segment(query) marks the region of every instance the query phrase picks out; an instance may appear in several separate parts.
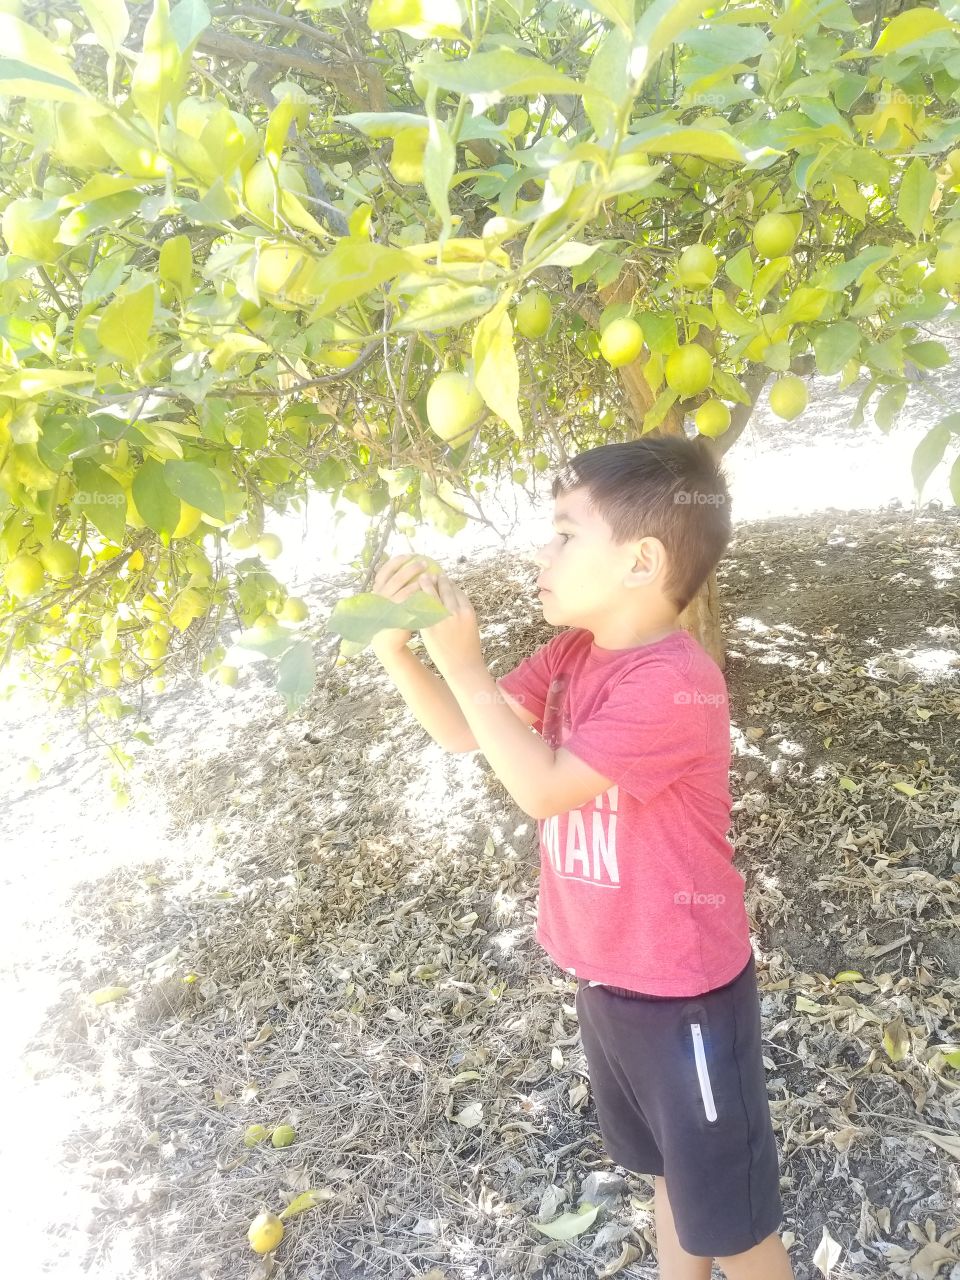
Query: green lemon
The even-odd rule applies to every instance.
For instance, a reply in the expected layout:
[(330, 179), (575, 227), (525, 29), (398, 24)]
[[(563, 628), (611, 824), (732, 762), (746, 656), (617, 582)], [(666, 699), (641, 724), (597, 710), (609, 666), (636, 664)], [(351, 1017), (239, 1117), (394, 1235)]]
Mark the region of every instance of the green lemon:
[(691, 342), (680, 346), (670, 354), (665, 363), (664, 371), (667, 385), (683, 399), (699, 394), (709, 385), (713, 374), (713, 360), (709, 353), (699, 344)]
[(549, 329), (552, 318), (552, 307), (549, 299), (543, 291), (538, 289), (531, 289), (522, 298), (516, 310), (516, 328), (523, 336), (531, 340), (536, 340), (543, 337)]
[(635, 320), (625, 317), (613, 321), (604, 328), (599, 341), (600, 353), (610, 366), (616, 368), (626, 365), (636, 359), (643, 347), (643, 333), (641, 327)]
[(753, 240), (759, 254), (769, 259), (789, 254), (793, 247), (799, 233), (793, 218), (783, 213), (766, 213), (759, 218), (753, 230)]
[(686, 247), (680, 255), (677, 271), (681, 282), (688, 287), (703, 287), (712, 283), (716, 274), (718, 265), (715, 254), (708, 246), (698, 243)]
[(439, 437), (455, 446), (462, 443), (484, 409), (484, 400), (473, 383), (466, 375), (451, 370), (440, 373), (431, 384), (426, 396), (426, 409), (428, 422), (431, 428)]
[(791, 420), (797, 417), (806, 407), (808, 400), (807, 386), (800, 377), (792, 374), (786, 374), (776, 380), (771, 388), (769, 399), (771, 411), (782, 419)]
[(698, 431), (702, 435), (710, 437), (716, 437), (722, 434), (730, 427), (731, 415), (729, 408), (721, 401), (716, 399), (712, 399), (707, 401), (697, 409), (694, 415), (694, 421)]

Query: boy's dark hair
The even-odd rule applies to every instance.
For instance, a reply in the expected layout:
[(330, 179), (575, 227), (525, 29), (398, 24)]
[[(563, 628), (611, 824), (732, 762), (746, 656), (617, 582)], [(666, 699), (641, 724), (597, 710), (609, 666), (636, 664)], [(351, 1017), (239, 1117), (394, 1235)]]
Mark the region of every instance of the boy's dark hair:
[(665, 592), (680, 613), (687, 607), (725, 552), (732, 535), (730, 499), (723, 471), (703, 439), (669, 435), (649, 436), (636, 440), (597, 446), (574, 456), (558, 473), (552, 484), (552, 498), (581, 487), (587, 491), (589, 508), (603, 517), (617, 546), (649, 535), (660, 540), (668, 555), (668, 569)]

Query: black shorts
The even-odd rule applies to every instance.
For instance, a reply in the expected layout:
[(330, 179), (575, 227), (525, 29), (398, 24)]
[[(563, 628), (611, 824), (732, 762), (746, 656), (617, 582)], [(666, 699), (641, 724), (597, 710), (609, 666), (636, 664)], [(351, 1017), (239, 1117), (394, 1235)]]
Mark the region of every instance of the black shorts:
[(744, 1252), (778, 1229), (782, 1219), (777, 1145), (771, 1122), (761, 1047), (761, 1019), (753, 952), (745, 969), (727, 985), (696, 996), (655, 999), (627, 997), (580, 980), (576, 996), (580, 1032), (604, 1148), (614, 1163), (634, 1172), (664, 1176), (680, 1244), (688, 1253), (715, 1258)]

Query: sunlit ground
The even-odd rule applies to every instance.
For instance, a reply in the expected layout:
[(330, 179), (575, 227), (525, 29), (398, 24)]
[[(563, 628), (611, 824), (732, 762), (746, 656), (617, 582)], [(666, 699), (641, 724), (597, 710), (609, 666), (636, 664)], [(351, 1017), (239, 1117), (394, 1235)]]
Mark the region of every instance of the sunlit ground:
[[(86, 1169), (113, 1161), (112, 1152), (97, 1148), (100, 1096), (78, 1093), (69, 1073), (51, 1072), (58, 1059), (25, 1052), (53, 1003), (64, 998), (77, 1007), (77, 1027), (96, 1053), (97, 1026), (113, 1015), (110, 1005), (94, 1009), (70, 967), (75, 956), (94, 964), (97, 958), (65, 909), (75, 885), (127, 864), (137, 866), (155, 858), (177, 864), (195, 852), (165, 838), (166, 818), (159, 797), (139, 795), (134, 810), (113, 809), (101, 751), (51, 722), (45, 704), (20, 689), (11, 703), (0, 705), (7, 746), (0, 770), (9, 838), (0, 870), (5, 926), (0, 935), (0, 1019), (0, 1075), (5, 1105), (0, 1134), (0, 1180), (6, 1193), (6, 1257), (11, 1274), (77, 1278), (77, 1264), (59, 1260), (78, 1256), (87, 1228), (98, 1220), (97, 1196), (81, 1189), (62, 1162), (62, 1140), (82, 1122), (89, 1130), (89, 1145), (82, 1157)], [(814, 379), (810, 407), (800, 426), (773, 419), (762, 403), (751, 426), (725, 461), (735, 521), (881, 507), (898, 500), (908, 521), (915, 501), (909, 463), (918, 442), (943, 413), (917, 390), (916, 405), (887, 436), (868, 423), (854, 432), (847, 427), (860, 386), (837, 395), (834, 380)], [(460, 555), (483, 558), (505, 551), (526, 559), (547, 539), (551, 508), (548, 472), (536, 477), (539, 499), (514, 486), (481, 498), (493, 528), (471, 521), (453, 543), (429, 529), (418, 532), (414, 546), (452, 568)], [(271, 520), (286, 548), (272, 570), (301, 594), (326, 573), (346, 570), (361, 548), (365, 519), (347, 502), (338, 518), (317, 498), (305, 515)], [(144, 1274), (141, 1262), (123, 1258), (123, 1232), (112, 1228), (98, 1275), (109, 1280)], [(919, 677), (933, 677), (952, 652), (948, 636), (931, 638), (930, 650), (912, 659)], [(952, 506), (944, 465), (927, 485), (922, 498)], [(22, 784), (23, 767), (30, 759), (44, 767), (44, 777), (32, 788)], [(394, 554), (409, 544), (395, 533), (387, 550)], [(229, 704), (236, 690), (203, 693)], [(950, 582), (954, 568), (943, 563), (940, 585)], [(743, 620), (738, 643), (749, 640), (749, 621)], [(942, 370), (936, 379), (942, 394), (950, 385)], [(242, 701), (232, 703), (231, 714), (243, 715)], [(35, 1072), (51, 1073), (49, 1079), (33, 1082)], [(752, 750), (737, 730), (741, 752)], [(104, 975), (102, 986), (124, 977)]]

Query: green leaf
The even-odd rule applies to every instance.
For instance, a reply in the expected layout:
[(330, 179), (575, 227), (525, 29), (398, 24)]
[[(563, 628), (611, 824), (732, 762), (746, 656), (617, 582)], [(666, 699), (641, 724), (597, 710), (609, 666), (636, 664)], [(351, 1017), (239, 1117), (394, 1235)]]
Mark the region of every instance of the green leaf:
[(157, 136), (166, 104), (178, 101), (187, 70), (171, 28), (168, 0), (154, 0), (154, 8), (144, 30), (142, 51), (131, 81), (131, 96), (141, 114)]
[(377, 593), (361, 592), (338, 602), (327, 619), (326, 630), (364, 647), (380, 629), (391, 628), (417, 630), (434, 623), (449, 615), (449, 611), (437, 598), (423, 591), (417, 591), (400, 603), (394, 602)]
[(874, 411), (875, 420), (877, 425), (882, 431), (886, 432), (890, 429), (906, 398), (908, 388), (905, 382), (894, 385), (887, 389), (881, 396)]
[(16, 399), (29, 399), (43, 394), (48, 391), (60, 390), (77, 383), (89, 381), (96, 377), (93, 372), (79, 372), (46, 368), (44, 369), (22, 368), (0, 384), (0, 395)]
[(757, 330), (756, 322), (743, 315), (730, 304), (721, 290), (715, 288), (712, 293), (712, 311), (717, 322), (724, 331), (739, 337), (756, 334)]
[(899, 14), (892, 18), (881, 33), (874, 47), (870, 52), (877, 54), (888, 54), (909, 44), (935, 31), (943, 31), (956, 30), (956, 23), (951, 22), (944, 14), (928, 8), (916, 8)]
[(218, 520), (225, 520), (225, 504), (223, 491), (218, 478), (208, 465), (198, 461), (183, 461), (169, 460), (163, 466), (164, 479), (171, 492), (186, 502)]
[(149, 335), (153, 320), (155, 305), (155, 287), (152, 281), (135, 292), (119, 296), (103, 310), (97, 329), (97, 339), (105, 349), (118, 356), (124, 365), (135, 368), (141, 363), (147, 352)]
[(442, 221), (441, 243), (449, 236), (452, 224), (449, 203), (449, 188), (456, 166), (455, 147), (447, 126), (432, 112), (429, 119), (429, 129), (423, 164), (423, 184), (432, 207)]
[(589, 1228), (593, 1223), (599, 1211), (600, 1206), (585, 1202), (577, 1211), (564, 1213), (549, 1223), (543, 1224), (531, 1221), (530, 1225), (553, 1240), (569, 1241)]
[(519, 372), (514, 345), (513, 324), (502, 302), (480, 320), (473, 334), (472, 345), (475, 385), (488, 406), (507, 423), (519, 438), (523, 439), (523, 428), (519, 414)]
[(415, 330), (437, 332), (453, 326), (458, 327), (467, 321), (488, 312), (496, 302), (499, 293), (494, 287), (474, 286), (456, 282), (428, 285), (415, 293), (400, 317), (394, 320), (392, 330), (402, 332)]
[(642, 329), (644, 342), (650, 351), (662, 354), (669, 354), (677, 348), (678, 341), (676, 315), (672, 312), (643, 311), (636, 314), (636, 319)]
[(793, 266), (793, 261), (789, 254), (769, 260), (757, 273), (751, 292), (754, 303), (759, 303)]
[(425, 79), (439, 87), (484, 99), (490, 106), (505, 97), (553, 93), (580, 93), (584, 86), (538, 59), (507, 48), (473, 55), (463, 60), (422, 63), (418, 69)]
[(916, 447), (912, 458), (911, 467), (917, 502), (921, 502), (923, 490), (931, 474), (941, 462), (952, 433), (949, 423), (949, 419), (945, 419), (929, 430)]
[(0, 92), (3, 96), (62, 101), (72, 101), (89, 96), (77, 77), (69, 61), (38, 31), (10, 13), (0, 13), (0, 47), (4, 52), (0, 60)]
[(171, 534), (178, 524), (180, 516), (180, 499), (171, 492), (164, 480), (165, 470), (164, 465), (152, 458), (148, 458), (136, 473), (131, 487), (135, 505), (144, 522), (158, 534)]
[(613, 23), (615, 28), (627, 38), (632, 40), (634, 27), (634, 5), (633, 0), (573, 0), (575, 7), (582, 10), (595, 13)]
[(117, 545), (121, 545), (125, 535), (127, 499), (124, 489), (113, 477), (89, 460), (78, 459), (72, 464), (78, 491), (70, 499), (70, 505), (77, 515), (85, 516), (104, 536)]
[(673, 153), (690, 155), (712, 160), (726, 160), (742, 163), (746, 161), (747, 155), (743, 147), (734, 136), (722, 130), (678, 126), (661, 123), (652, 127), (642, 128), (631, 133), (625, 151), (639, 150), (646, 153)]
[(662, 391), (644, 416), (641, 433), (643, 435), (659, 426), (666, 416), (668, 411), (678, 399), (680, 393), (668, 387)]
[(332, 251), (313, 265), (302, 286), (304, 291), (316, 299), (310, 314), (310, 320), (332, 313), (405, 270), (422, 270), (422, 263), (400, 249), (378, 245), (369, 241), (342, 237)]
[(606, 142), (615, 124), (617, 109), (623, 105), (630, 95), (627, 70), (632, 46), (630, 29), (624, 31), (617, 27), (604, 35), (592, 59), (586, 77), (583, 92), (583, 106), (600, 142)]
[(277, 688), (285, 700), (288, 712), (292, 714), (302, 708), (314, 686), (316, 679), (316, 669), (312, 643), (304, 638), (292, 645), (280, 658), (278, 668)]
[(902, 177), (897, 204), (897, 215), (914, 237), (919, 240), (930, 210), (931, 201), (936, 189), (936, 178), (919, 156), (914, 158)]
[(896, 254), (896, 249), (883, 245), (873, 245), (862, 250), (855, 258), (827, 269), (817, 274), (811, 282), (833, 292), (839, 292), (858, 280), (871, 268), (876, 268), (885, 263)]
[(941, 368), (950, 363), (950, 355), (942, 343), (935, 341), (922, 341), (908, 344), (904, 348), (904, 355), (916, 364), (924, 368), (931, 369)]
[(143, 193), (136, 190), (129, 190), (84, 204), (74, 209), (64, 218), (56, 238), (59, 243), (74, 245), (81, 243), (90, 235), (105, 227), (112, 227), (124, 221), (139, 208)]
[(677, 40), (678, 36), (685, 30), (696, 25), (702, 13), (710, 5), (710, 0), (655, 0), (639, 17), (634, 33), (634, 50), (630, 68), (637, 93), (662, 52)]
[(161, 280), (172, 284), (182, 299), (189, 297), (194, 292), (193, 279), (193, 264), (190, 239), (186, 234), (166, 238), (161, 246), (159, 257), (159, 276)]
[(754, 277), (754, 264), (752, 256), (746, 245), (740, 251), (726, 262), (723, 269), (728, 278), (744, 292), (751, 290)]
[(817, 330), (812, 336), (812, 343), (819, 373), (827, 377), (840, 372), (849, 360), (858, 354), (860, 349), (861, 335), (859, 327), (851, 321), (841, 320)]
[(395, 29), (420, 39), (435, 38), (459, 38), (463, 22), (463, 15), (456, 0), (372, 0), (367, 13), (367, 21), (371, 30), (378, 31)]
[(130, 28), (130, 18), (124, 0), (80, 0), (81, 5), (101, 46), (111, 55), (115, 55), (126, 38)]
[(429, 123), (428, 117), (420, 114), (396, 111), (394, 112), (361, 112), (337, 115), (333, 119), (349, 125), (365, 135), (374, 138), (392, 138), (406, 128), (426, 128)]

